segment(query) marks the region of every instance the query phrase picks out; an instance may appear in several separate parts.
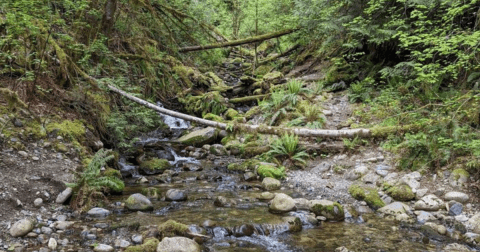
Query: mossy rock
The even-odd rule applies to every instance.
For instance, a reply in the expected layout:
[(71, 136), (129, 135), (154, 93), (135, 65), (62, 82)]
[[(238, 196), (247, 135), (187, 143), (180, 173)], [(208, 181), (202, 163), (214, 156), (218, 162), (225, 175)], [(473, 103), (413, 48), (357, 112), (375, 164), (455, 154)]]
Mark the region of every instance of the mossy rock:
[(149, 238), (145, 239), (142, 245), (132, 246), (126, 248), (125, 251), (126, 252), (156, 252), (157, 247), (160, 241), (158, 239), (154, 238)]
[(415, 198), (415, 195), (412, 190), (408, 185), (397, 185), (399, 186), (394, 186), (390, 188), (386, 191), (394, 200), (399, 201), (407, 201), (411, 200)]
[(200, 130), (194, 131), (177, 139), (177, 141), (185, 145), (190, 145), (199, 147), (212, 142), (214, 141), (218, 134), (219, 130), (211, 127), (210, 127), (205, 128)]
[(47, 132), (50, 132), (57, 131), (57, 134), (71, 141), (75, 140), (82, 141), (83, 141), (85, 137), (86, 129), (83, 123), (79, 120), (69, 121), (71, 120), (65, 120), (60, 123), (52, 123), (48, 124), (46, 128)]
[(54, 149), (59, 152), (65, 153), (69, 151), (68, 150), (67, 146), (63, 143), (58, 143), (54, 145)]
[(158, 230), (162, 238), (167, 237), (182, 236), (186, 236), (188, 230), (188, 226), (184, 224), (177, 222), (173, 220), (169, 220), (159, 225)]
[(108, 177), (116, 177), (121, 179), (122, 177), (121, 172), (119, 170), (111, 169), (113, 168), (108, 168), (104, 171), (103, 172), (103, 176)]
[(232, 120), (239, 114), (238, 111), (237, 111), (234, 109), (231, 108), (227, 110), (225, 114), (225, 116), (228, 120)]
[(135, 211), (148, 211), (153, 210), (153, 206), (150, 200), (145, 196), (139, 193), (137, 193), (129, 196), (129, 197), (125, 202), (125, 207), (130, 210)]
[(204, 119), (218, 122), (225, 122), (224, 118), (220, 116), (210, 113), (208, 113), (203, 116)]
[(264, 81), (267, 82), (280, 83), (284, 76), (281, 72), (275, 71), (264, 75), (263, 78)]
[(273, 178), (278, 179), (282, 179), (286, 177), (285, 171), (285, 167), (282, 166), (277, 168), (275, 165), (271, 164), (260, 164), (257, 169), (257, 174), (262, 178), (270, 177)]
[(163, 159), (154, 158), (149, 160), (145, 161), (140, 164), (140, 170), (144, 173), (148, 175), (158, 174), (163, 173), (163, 171), (171, 167), (169, 160)]
[(255, 70), (255, 75), (259, 77), (263, 76), (269, 73), (269, 72), (274, 68), (268, 65), (260, 65), (262, 66), (258, 66)]
[(248, 170), (252, 171), (256, 169), (255, 168), (260, 162), (259, 160), (253, 159), (249, 159), (251, 160), (244, 161), (244, 162), (240, 164), (236, 163), (232, 163), (227, 166), (228, 170), (235, 171), (240, 171), (244, 172)]
[(362, 200), (366, 202), (372, 209), (378, 209), (385, 206), (386, 205), (380, 197), (377, 190), (376, 190), (372, 188), (364, 188), (358, 185), (352, 185), (348, 190), (348, 191), (352, 196), (354, 198), (358, 200)]
[(344, 210), (342, 205), (337, 202), (334, 202), (326, 200), (312, 200), (310, 204), (310, 210), (317, 216), (323, 216), (327, 218), (327, 220), (340, 221), (344, 220)]
[(460, 168), (452, 171), (451, 176), (454, 180), (458, 180), (464, 178), (466, 179), (470, 177), (470, 174), (464, 169)]
[(150, 199), (156, 199), (160, 198), (159, 189), (154, 187), (149, 187), (147, 188), (143, 188), (141, 192), (144, 195)]
[(245, 113), (245, 117), (247, 120), (252, 118), (253, 116), (261, 113), (262, 111), (260, 107), (256, 106), (251, 108)]

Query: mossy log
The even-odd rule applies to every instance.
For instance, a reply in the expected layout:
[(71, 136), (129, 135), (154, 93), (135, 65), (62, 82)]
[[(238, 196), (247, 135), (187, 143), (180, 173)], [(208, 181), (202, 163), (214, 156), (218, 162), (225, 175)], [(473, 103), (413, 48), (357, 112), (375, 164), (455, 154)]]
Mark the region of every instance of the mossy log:
[(299, 46), (301, 45), (297, 44), (288, 49), (284, 52), (280, 54), (276, 55), (272, 57), (267, 58), (258, 62), (258, 65), (261, 65), (266, 64), (279, 58), (286, 56), (301, 47)]
[(153, 104), (139, 98), (133, 96), (113, 86), (108, 85), (108, 89), (142, 105), (155, 110), (161, 113), (186, 120), (195, 122), (204, 125), (226, 130), (227, 129), (231, 129), (246, 132), (269, 134), (282, 135), (287, 133), (305, 137), (314, 137), (337, 138), (348, 137), (346, 138), (361, 137), (371, 137), (373, 133), (368, 129), (360, 129), (338, 130), (323, 130), (319, 129), (297, 128), (271, 127), (273, 126), (257, 125), (239, 124), (233, 125), (212, 121), (192, 116), (159, 107)]
[(254, 101), (256, 101), (265, 97), (267, 95), (255, 95), (253, 96), (249, 96), (237, 98), (233, 98), (229, 100), (229, 102), (234, 104), (239, 103), (244, 103)]
[(201, 46), (192, 46), (184, 47), (179, 49), (179, 52), (189, 52), (194, 51), (211, 49), (227, 47), (236, 46), (252, 43), (259, 42), (270, 39), (275, 38), (292, 33), (298, 30), (299, 29), (286, 29), (288, 30), (284, 30), (276, 32), (266, 34), (252, 37), (244, 39), (231, 41), (223, 43), (212, 44)]

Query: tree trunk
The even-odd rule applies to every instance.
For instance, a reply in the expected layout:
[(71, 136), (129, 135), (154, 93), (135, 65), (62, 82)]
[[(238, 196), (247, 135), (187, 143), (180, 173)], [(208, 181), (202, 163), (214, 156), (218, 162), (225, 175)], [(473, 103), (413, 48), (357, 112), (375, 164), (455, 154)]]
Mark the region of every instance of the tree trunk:
[(107, 38), (115, 22), (115, 12), (117, 8), (117, 0), (107, 0), (105, 4), (104, 10), (104, 14), (102, 20), (102, 31)]
[(251, 37), (249, 38), (222, 43), (206, 45), (202, 46), (194, 46), (184, 47), (179, 49), (179, 52), (187, 52), (194, 51), (211, 49), (218, 48), (235, 46), (252, 43), (257, 42), (259, 42), (273, 38), (275, 38), (292, 33), (298, 30), (299, 29), (289, 29), (287, 30), (280, 31), (278, 32), (270, 33), (258, 36)]
[(155, 110), (161, 113), (186, 120), (198, 123), (204, 125), (226, 130), (235, 130), (267, 134), (283, 135), (287, 133), (305, 137), (343, 138), (344, 137), (350, 138), (357, 137), (368, 137), (372, 136), (372, 132), (368, 129), (331, 130), (326, 130), (302, 128), (290, 128), (276, 127), (261, 125), (238, 124), (232, 125), (208, 120), (184, 114), (163, 108), (157, 106), (139, 98), (133, 96), (108, 84), (108, 88), (112, 91), (117, 93), (127, 98), (144, 106)]

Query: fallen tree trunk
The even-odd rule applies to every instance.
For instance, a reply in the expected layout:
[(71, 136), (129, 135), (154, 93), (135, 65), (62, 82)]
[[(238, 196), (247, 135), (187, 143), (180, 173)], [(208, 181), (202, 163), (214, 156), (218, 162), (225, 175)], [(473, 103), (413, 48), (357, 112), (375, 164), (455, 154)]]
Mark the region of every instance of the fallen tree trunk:
[(226, 130), (244, 131), (249, 132), (268, 134), (282, 135), (287, 133), (305, 137), (343, 138), (344, 137), (348, 138), (357, 137), (364, 137), (362, 138), (370, 137), (373, 133), (368, 129), (359, 129), (337, 130), (326, 130), (302, 128), (290, 128), (276, 127), (261, 125), (237, 124), (229, 124), (212, 121), (188, 115), (162, 108), (139, 98), (133, 96), (113, 86), (108, 85), (108, 88), (112, 91), (117, 93), (127, 98), (144, 106), (155, 110), (161, 113), (186, 120), (198, 123), (204, 125)]
[(265, 97), (267, 95), (256, 95), (252, 96), (249, 96), (237, 98), (233, 98), (228, 101), (233, 104), (238, 103), (243, 103), (252, 101), (256, 101)]
[(270, 33), (258, 36), (256, 36), (244, 39), (226, 42), (224, 43), (212, 44), (201, 46), (194, 46), (184, 47), (179, 49), (179, 52), (187, 52), (210, 49), (228, 47), (235, 46), (252, 43), (257, 42), (259, 42), (273, 38), (275, 38), (292, 33), (298, 30), (299, 29), (289, 29), (287, 30), (280, 31), (278, 32)]

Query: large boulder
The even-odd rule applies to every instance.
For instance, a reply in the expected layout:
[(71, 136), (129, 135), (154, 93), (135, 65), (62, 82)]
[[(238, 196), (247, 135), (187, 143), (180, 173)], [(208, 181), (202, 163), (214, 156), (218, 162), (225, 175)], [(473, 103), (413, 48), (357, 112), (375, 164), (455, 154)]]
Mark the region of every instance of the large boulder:
[(295, 201), (289, 196), (283, 193), (277, 193), (271, 202), (269, 209), (271, 212), (275, 213), (279, 213), (288, 212), (294, 210), (295, 210)]
[(183, 201), (187, 200), (187, 194), (185, 190), (171, 189), (169, 189), (166, 193), (165, 200), (168, 201)]
[(93, 208), (88, 211), (87, 214), (88, 215), (92, 217), (99, 218), (105, 217), (111, 213), (109, 210), (102, 208), (101, 208), (95, 207), (97, 208)]
[(137, 194), (133, 194), (126, 200), (125, 205), (126, 208), (132, 211), (149, 211), (153, 210), (153, 206), (150, 200), (145, 196), (139, 193), (135, 193)]
[(201, 250), (200, 246), (194, 241), (190, 239), (183, 237), (166, 237), (158, 244), (156, 252), (200, 252)]
[(154, 158), (149, 160), (145, 161), (140, 164), (140, 169), (139, 169), (142, 174), (149, 175), (159, 174), (164, 172), (167, 169), (171, 167), (169, 160), (163, 159)]
[(218, 133), (217, 129), (210, 127), (208, 127), (203, 129), (194, 131), (177, 139), (177, 141), (185, 145), (202, 146), (205, 144), (213, 142), (216, 137)]
[(326, 220), (340, 221), (344, 220), (345, 216), (344, 212), (343, 207), (341, 204), (327, 200), (311, 200), (310, 203), (310, 211), (312, 211), (317, 216), (323, 216), (328, 219)]
[(14, 224), (10, 229), (10, 235), (14, 237), (21, 237), (25, 235), (31, 231), (34, 227), (34, 221), (31, 219), (23, 219), (14, 223)]
[(267, 190), (269, 191), (276, 190), (280, 189), (280, 185), (281, 185), (280, 181), (274, 178), (269, 177), (265, 177), (262, 182), (262, 186)]
[(436, 211), (445, 208), (445, 204), (443, 200), (439, 199), (436, 195), (430, 194), (421, 198), (419, 201), (415, 202), (414, 209), (417, 210)]
[(388, 189), (387, 192), (394, 200), (399, 201), (407, 201), (411, 200), (415, 198), (415, 195), (409, 185), (405, 184), (401, 184), (403, 185), (394, 186)]

